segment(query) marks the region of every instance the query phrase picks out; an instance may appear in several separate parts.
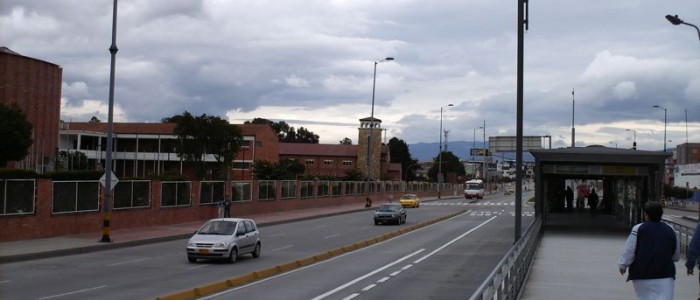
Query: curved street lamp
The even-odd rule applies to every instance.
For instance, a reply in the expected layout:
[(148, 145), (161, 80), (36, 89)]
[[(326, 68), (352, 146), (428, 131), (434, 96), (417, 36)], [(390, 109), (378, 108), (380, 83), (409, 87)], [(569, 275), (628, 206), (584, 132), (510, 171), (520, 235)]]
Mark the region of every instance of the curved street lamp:
[(696, 32), (697, 30), (699, 41), (700, 39), (700, 30), (696, 25), (682, 21), (677, 15), (671, 16), (673, 15), (666, 15), (665, 17), (668, 21), (674, 25), (678, 25), (682, 24), (690, 26), (696, 29)]
[(442, 153), (442, 128), (443, 112), (443, 108), (448, 107), (454, 106), (453, 104), (449, 104), (446, 106), (442, 106), (440, 109), (440, 130), (439, 134), (440, 138), (439, 145), (439, 153), (438, 172), (437, 176), (438, 182), (437, 193), (438, 191), (438, 199), (441, 199), (441, 185), (443, 181), (442, 170), (442, 161), (441, 157)]
[(375, 125), (374, 120), (374, 110), (375, 96), (376, 80), (376, 76), (377, 64), (387, 61), (392, 61), (395, 59), (392, 57), (385, 57), (387, 58), (378, 61), (374, 61), (373, 85), (372, 94), (372, 100), (370, 122), (370, 130), (368, 138), (367, 163), (367, 167), (366, 180), (367, 184), (366, 189), (368, 199), (369, 198), (370, 192), (371, 168), (371, 156), (373, 137), (373, 133)]

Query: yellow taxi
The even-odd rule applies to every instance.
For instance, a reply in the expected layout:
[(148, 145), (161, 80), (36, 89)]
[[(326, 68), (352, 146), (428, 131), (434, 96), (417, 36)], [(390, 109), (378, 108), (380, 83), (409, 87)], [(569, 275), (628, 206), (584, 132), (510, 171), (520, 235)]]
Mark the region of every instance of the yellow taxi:
[(404, 207), (411, 207), (416, 208), (420, 206), (420, 199), (414, 194), (405, 194), (399, 199), (400, 204)]

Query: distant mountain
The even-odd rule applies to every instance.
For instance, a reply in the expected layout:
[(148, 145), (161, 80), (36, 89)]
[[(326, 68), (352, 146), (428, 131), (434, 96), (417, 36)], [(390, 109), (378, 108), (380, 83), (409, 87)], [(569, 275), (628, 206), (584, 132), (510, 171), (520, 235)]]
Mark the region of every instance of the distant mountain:
[[(439, 149), (439, 142), (434, 142), (432, 143), (424, 143), (408, 144), (409, 150), (413, 158), (414, 158), (422, 162), (427, 161), (431, 161), (438, 155)], [(479, 149), (483, 148), (484, 143), (477, 141), (473, 143), (470, 141), (455, 141), (453, 142), (448, 142), (446, 150), (451, 152), (462, 160), (472, 160), (470, 153), (472, 147)], [(498, 153), (494, 154), (494, 160), (503, 160), (501, 159), (515, 160), (515, 152), (511, 153)], [(527, 152), (523, 154), (523, 161), (530, 162), (534, 161), (534, 157), (529, 153)], [(473, 160), (481, 160), (482, 156), (474, 156)]]

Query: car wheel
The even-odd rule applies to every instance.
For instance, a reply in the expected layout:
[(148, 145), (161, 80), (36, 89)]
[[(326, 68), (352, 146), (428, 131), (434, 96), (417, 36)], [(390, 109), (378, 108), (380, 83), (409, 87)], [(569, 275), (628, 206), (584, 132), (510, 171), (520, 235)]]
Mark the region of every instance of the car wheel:
[(253, 250), (252, 255), (254, 258), (258, 258), (260, 256), (261, 252), (261, 243), (258, 242), (255, 247), (254, 252)]
[(379, 222), (378, 221), (374, 221), (375, 226), (376, 225), (379, 225)]
[(196, 263), (197, 259), (195, 258), (189, 257), (187, 258), (189, 263)]
[(238, 252), (237, 248), (233, 248), (231, 251), (229, 256), (228, 259), (230, 263), (235, 263), (237, 259), (238, 253)]

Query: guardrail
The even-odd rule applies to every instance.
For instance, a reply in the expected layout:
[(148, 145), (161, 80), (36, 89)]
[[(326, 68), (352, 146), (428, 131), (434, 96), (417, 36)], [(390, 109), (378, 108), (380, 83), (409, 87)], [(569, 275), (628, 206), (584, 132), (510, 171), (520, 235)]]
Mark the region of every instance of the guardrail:
[[(498, 264), (478, 289), (469, 299), (478, 300), (516, 299), (524, 284), (533, 258), (541, 239), (541, 218), (537, 218), (529, 227), (526, 232), (519, 241), (515, 244)], [(666, 219), (662, 220), (679, 233), (681, 252), (684, 256), (687, 252), (687, 248), (694, 233), (695, 228), (676, 223)]]
[(542, 220), (538, 217), (528, 228), (521, 238), (508, 252), (473, 295), (469, 298), (470, 300), (505, 299), (516, 299), (526, 279), (532, 260), (541, 240), (541, 232)]
[(681, 254), (684, 255), (687, 253), (687, 249), (691, 239), (695, 231), (695, 228), (676, 223), (670, 220), (662, 219), (663, 222), (671, 226), (675, 230), (679, 233), (679, 237), (681, 246)]

